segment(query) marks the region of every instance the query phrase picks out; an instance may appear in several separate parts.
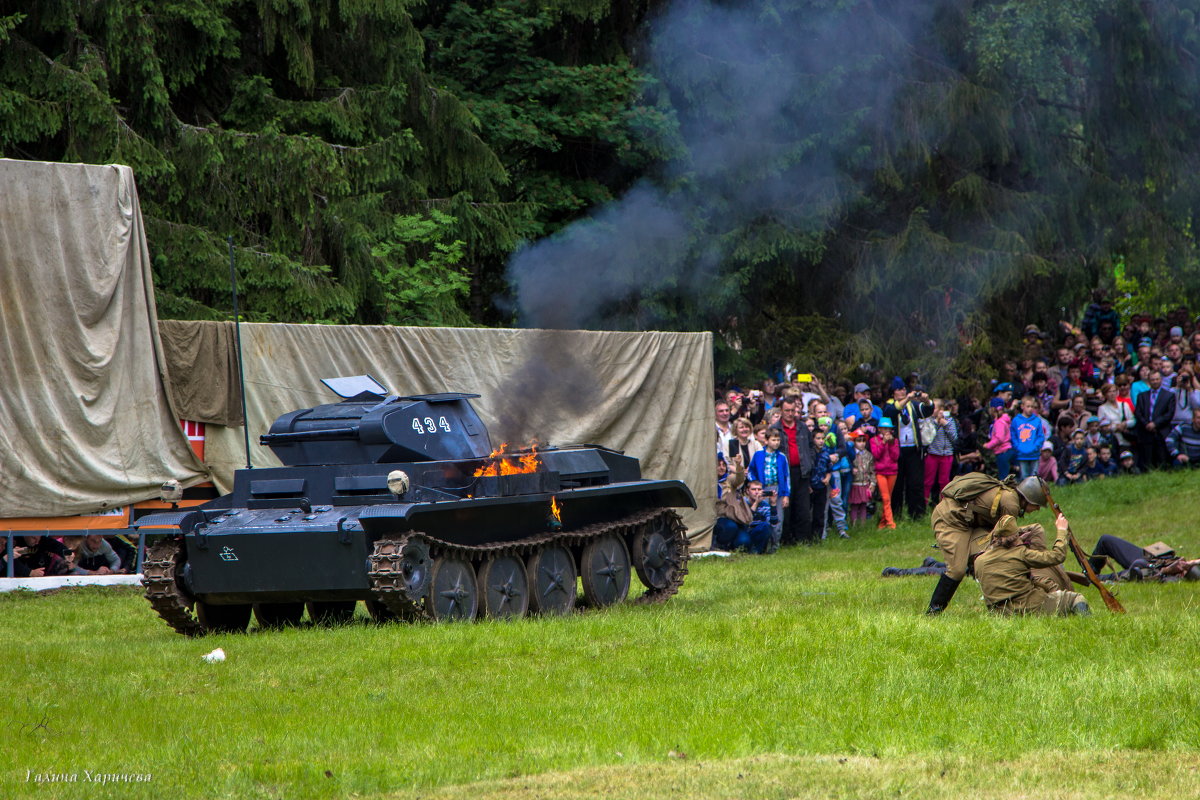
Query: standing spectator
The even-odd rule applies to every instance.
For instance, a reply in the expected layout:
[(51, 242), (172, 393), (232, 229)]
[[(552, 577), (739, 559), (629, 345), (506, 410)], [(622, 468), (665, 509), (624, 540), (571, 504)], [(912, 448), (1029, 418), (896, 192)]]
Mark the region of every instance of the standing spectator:
[(811, 498), (811, 515), (814, 541), (826, 539), (827, 515), (827, 506), (829, 499), (834, 450), (832, 443), (828, 441), (828, 427), (821, 422), (828, 422), (828, 417), (822, 417), (814, 434), (813, 445), (816, 456), (810, 478)]
[(957, 444), (956, 471), (958, 475), (962, 475), (983, 470), (983, 457), (979, 447), (978, 438), (975, 427), (970, 418), (966, 417), (960, 420), (961, 430)]
[[(852, 429), (856, 428), (856, 421), (862, 420), (861, 424), (875, 425), (880, 421), (882, 412), (880, 408), (871, 402), (870, 387), (864, 383), (859, 383), (854, 386), (853, 396), (854, 402), (847, 405), (843, 415)], [(867, 403), (870, 408), (869, 420), (867, 419), (862, 406), (863, 401)]]
[[(1010, 440), (1013, 453), (1018, 465), (1021, 480), (1035, 475), (1042, 445), (1045, 440), (1045, 434), (1041, 417), (1036, 413), (1037, 399), (1031, 395), (1027, 395), (1021, 399), (1021, 413), (1012, 420), (1010, 426)], [(1001, 473), (1001, 479), (1007, 476)]]
[(882, 509), (880, 522), (876, 525), (878, 529), (896, 529), (893, 515), (892, 496), (898, 470), (898, 461), (900, 457), (900, 447), (894, 436), (894, 425), (890, 417), (884, 416), (879, 423), (877, 435), (870, 439), (870, 449), (874, 462)]
[(1010, 430), (1011, 419), (1006, 412), (1004, 400), (999, 397), (993, 397), (990, 402), (989, 407), (992, 417), (989, 440), (982, 446), (995, 455), (997, 472), (998, 477), (1003, 481), (1010, 474), (1013, 455)]
[(1054, 450), (1053, 445), (1049, 442), (1044, 442), (1041, 448), (1039, 459), (1037, 463), (1037, 476), (1048, 485), (1055, 485), (1058, 481), (1059, 474), (1057, 461), (1054, 455)]
[(1200, 467), (1200, 407), (1193, 408), (1190, 422), (1176, 427), (1171, 432), (1166, 439), (1166, 443), (1172, 462), (1176, 466)]
[(716, 444), (717, 452), (724, 455), (729, 438), (733, 435), (731, 424), (731, 411), (730, 404), (725, 400), (718, 400), (715, 404), (715, 416)]
[(1135, 422), (1134, 410), (1128, 405), (1118, 401), (1118, 386), (1114, 384), (1106, 384), (1101, 390), (1104, 401), (1097, 410), (1097, 415), (1102, 422), (1106, 420), (1110, 422), (1110, 432), (1119, 448), (1128, 448), (1131, 444), (1131, 432)]
[(784, 545), (812, 541), (812, 531), (810, 487), (809, 483), (815, 456), (813, 450), (811, 433), (799, 418), (797, 411), (797, 402), (794, 398), (786, 397), (780, 404), (781, 416), (776, 428), (780, 431), (789, 468), (789, 484), (791, 491), (791, 498), (781, 540)]
[(761, 446), (753, 436), (753, 427), (749, 419), (742, 416), (732, 421), (731, 426), (733, 435), (728, 441), (728, 452), (731, 457), (736, 454), (740, 455), (744, 464), (749, 464), (754, 454), (760, 450)]
[(955, 451), (959, 436), (958, 425), (950, 411), (946, 410), (944, 402), (940, 399), (935, 399), (933, 417), (937, 425), (937, 433), (930, 443), (925, 457), (923, 494), (926, 500), (931, 503), (936, 503), (942, 487), (949, 483), (953, 471)]
[(925, 511), (925, 503), (922, 497), (924, 486), (924, 450), (928, 443), (923, 441), (920, 430), (919, 421), (932, 415), (933, 407), (926, 394), (919, 387), (910, 395), (902, 378), (895, 377), (891, 385), (893, 397), (884, 407), (882, 413), (883, 417), (892, 421), (900, 451), (896, 476), (896, 484), (892, 492), (892, 507), (894, 512), (898, 513), (903, 502), (911, 519), (918, 519)]
[(1138, 424), (1137, 435), (1143, 468), (1157, 468), (1163, 466), (1167, 460), (1165, 437), (1174, 414), (1174, 397), (1170, 391), (1162, 388), (1162, 377), (1156, 372), (1151, 372), (1148, 379), (1148, 390), (1139, 395), (1135, 403), (1135, 414)]
[(1200, 383), (1195, 376), (1194, 367), (1191, 362), (1182, 362), (1186, 365), (1179, 371), (1171, 388), (1171, 392), (1175, 399), (1175, 411), (1170, 424), (1172, 428), (1190, 423), (1193, 409), (1200, 408)]
[(766, 448), (753, 455), (748, 472), (751, 479), (761, 482), (764, 488), (764, 495), (773, 499), (776, 507), (776, 514), (773, 524), (772, 544), (767, 549), (772, 552), (777, 549), (781, 540), (783, 518), (790, 501), (789, 468), (787, 458), (780, 450), (782, 442), (782, 433), (777, 429), (771, 429), (766, 432)]
[(867, 508), (871, 501), (872, 495), (876, 487), (875, 460), (868, 448), (868, 438), (866, 434), (852, 432), (851, 436), (856, 452), (853, 464), (853, 481), (850, 495), (851, 525), (867, 520)]

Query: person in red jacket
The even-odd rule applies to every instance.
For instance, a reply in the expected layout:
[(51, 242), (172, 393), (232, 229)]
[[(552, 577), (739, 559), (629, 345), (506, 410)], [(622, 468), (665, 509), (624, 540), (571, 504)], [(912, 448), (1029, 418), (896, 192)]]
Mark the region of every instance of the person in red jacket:
[(896, 529), (892, 508), (892, 489), (896, 480), (900, 455), (899, 444), (894, 435), (894, 426), (892, 420), (885, 416), (879, 421), (877, 434), (871, 438), (870, 449), (875, 462), (876, 477), (881, 499), (882, 514), (877, 529)]

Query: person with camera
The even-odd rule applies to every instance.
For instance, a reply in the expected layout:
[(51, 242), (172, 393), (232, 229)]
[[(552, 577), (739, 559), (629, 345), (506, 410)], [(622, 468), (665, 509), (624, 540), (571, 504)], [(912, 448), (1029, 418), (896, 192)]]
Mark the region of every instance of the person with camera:
[(1175, 412), (1170, 424), (1171, 428), (1189, 424), (1192, 418), (1192, 411), (1200, 406), (1200, 380), (1196, 378), (1194, 362), (1181, 362), (1181, 366), (1170, 388), (1171, 393), (1175, 399)]
[(921, 387), (916, 387), (910, 395), (904, 380), (896, 376), (891, 383), (893, 397), (884, 406), (881, 416), (892, 421), (900, 452), (895, 486), (892, 491), (892, 506), (894, 513), (899, 514), (903, 502), (911, 519), (917, 519), (925, 513), (926, 504), (922, 496), (925, 484), (924, 475), (924, 453), (929, 443), (922, 436), (920, 421), (931, 417), (934, 409), (929, 397)]

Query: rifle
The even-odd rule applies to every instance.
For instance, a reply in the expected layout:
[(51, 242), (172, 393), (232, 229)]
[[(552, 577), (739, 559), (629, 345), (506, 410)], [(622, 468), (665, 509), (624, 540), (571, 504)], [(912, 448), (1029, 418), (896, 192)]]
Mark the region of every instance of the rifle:
[[(1107, 587), (1102, 584), (1081, 547), (1071, 531), (1068, 523), (1067, 537), (1071, 549), (1090, 583), (1097, 588), (1107, 608), (1114, 613), (1126, 613), (1125, 609)], [(1043, 488), (1049, 505), (1057, 513), (1065, 517), (1060, 506), (1053, 499), (1048, 487), (1043, 481)]]

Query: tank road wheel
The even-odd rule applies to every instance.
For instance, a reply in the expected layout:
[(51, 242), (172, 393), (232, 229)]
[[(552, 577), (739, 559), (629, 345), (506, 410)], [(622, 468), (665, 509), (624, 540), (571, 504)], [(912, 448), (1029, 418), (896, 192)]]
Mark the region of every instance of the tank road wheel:
[(306, 605), (307, 612), (312, 622), (319, 625), (336, 625), (349, 623), (355, 614), (356, 601), (350, 601), (309, 601)]
[(299, 624), (304, 612), (304, 603), (299, 602), (295, 603), (257, 603), (253, 605), (254, 615), (260, 627), (267, 628), (279, 628), (287, 626), (295, 626)]
[(588, 543), (583, 550), (580, 568), (584, 598), (589, 606), (602, 607), (620, 602), (627, 597), (630, 586), (630, 557), (624, 541), (614, 534), (606, 534)]
[(641, 581), (649, 590), (660, 591), (667, 588), (673, 580), (680, 564), (674, 540), (674, 533), (668, 517), (660, 516), (645, 523), (632, 537), (632, 554), (633, 564)]
[(528, 580), (523, 560), (513, 556), (500, 556), (486, 560), (478, 573), (478, 589), (482, 614), (491, 619), (501, 619), (525, 616), (529, 606)]
[(527, 576), (530, 589), (529, 606), (534, 613), (563, 615), (569, 613), (574, 609), (577, 593), (577, 576), (574, 558), (566, 548), (558, 545), (550, 545), (532, 554), (527, 562)]
[(207, 631), (216, 632), (236, 633), (245, 631), (249, 622), (251, 614), (251, 608), (250, 604), (218, 605), (209, 604), (198, 600), (195, 604), (195, 612), (200, 623)]
[(475, 572), (470, 562), (454, 557), (440, 557), (434, 560), (429, 591), (426, 602), (426, 610), (435, 621), (472, 620), (477, 613), (479, 602), (478, 588)]

